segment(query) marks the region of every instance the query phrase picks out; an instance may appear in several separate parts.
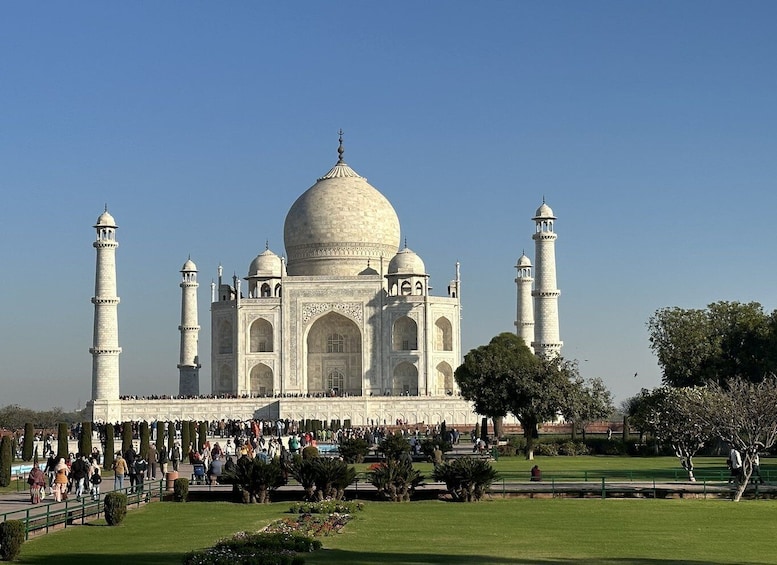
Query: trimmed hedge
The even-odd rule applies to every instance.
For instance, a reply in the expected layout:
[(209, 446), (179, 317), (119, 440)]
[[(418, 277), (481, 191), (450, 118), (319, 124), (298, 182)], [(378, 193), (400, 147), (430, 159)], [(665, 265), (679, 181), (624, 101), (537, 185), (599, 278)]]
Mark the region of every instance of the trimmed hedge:
[(173, 497), (176, 502), (186, 502), (188, 497), (189, 487), (189, 479), (183, 477), (174, 480), (174, 495)]
[(8, 520), (0, 524), (0, 558), (4, 561), (13, 561), (18, 555), (25, 540), (25, 524), (20, 520)]
[(0, 487), (6, 487), (10, 485), (11, 481), (11, 467), (13, 460), (13, 439), (9, 436), (3, 436), (0, 442)]
[(104, 516), (109, 526), (118, 526), (125, 519), (127, 512), (128, 499), (126, 493), (115, 491), (107, 493), (104, 499)]

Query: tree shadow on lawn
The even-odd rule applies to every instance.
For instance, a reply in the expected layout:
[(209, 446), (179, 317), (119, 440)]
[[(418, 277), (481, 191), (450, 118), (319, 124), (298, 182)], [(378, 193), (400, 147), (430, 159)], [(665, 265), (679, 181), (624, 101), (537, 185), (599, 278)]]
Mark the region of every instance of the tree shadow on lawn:
[[(325, 549), (305, 556), (307, 563), (331, 563), (355, 565), (371, 565), (385, 563), (396, 565), (501, 565), (505, 564), (520, 565), (730, 565), (730, 562), (721, 562), (681, 559), (637, 558), (612, 558), (608, 559), (596, 558), (517, 558), (476, 555), (452, 555), (441, 553), (375, 553), (367, 551), (329, 550)], [(766, 562), (742, 562), (738, 565), (762, 565)]]
[[(59, 554), (53, 559), (51, 555), (24, 557), (24, 548), (22, 548), (22, 554), (16, 561), (21, 564), (48, 565), (54, 564), (58, 565), (83, 565), (87, 563), (91, 565), (174, 565), (182, 563), (185, 552), (180, 552), (151, 553), (139, 551), (130, 551), (123, 554), (115, 555), (97, 554), (86, 552), (72, 552)], [(142, 545), (143, 541), (138, 539), (138, 545)], [(99, 537), (93, 543), (99, 544)]]

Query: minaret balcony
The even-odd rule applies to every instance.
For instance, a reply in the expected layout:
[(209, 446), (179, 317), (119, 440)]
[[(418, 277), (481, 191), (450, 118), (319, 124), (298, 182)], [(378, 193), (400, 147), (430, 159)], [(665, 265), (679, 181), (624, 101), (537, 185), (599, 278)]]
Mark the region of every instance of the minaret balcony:
[(98, 305), (117, 305), (120, 301), (120, 297), (93, 297), (91, 300), (93, 304)]

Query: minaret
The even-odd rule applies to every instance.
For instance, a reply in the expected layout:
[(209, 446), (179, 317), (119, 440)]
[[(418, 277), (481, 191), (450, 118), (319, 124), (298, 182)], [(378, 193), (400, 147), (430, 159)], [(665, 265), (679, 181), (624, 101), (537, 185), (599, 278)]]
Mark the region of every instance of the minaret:
[(535, 326), (532, 293), (533, 278), (532, 277), (532, 262), (523, 252), (515, 267), (517, 270), (517, 278), (514, 280), (517, 285), (517, 314), (515, 323), (517, 335), (522, 338), (524, 342), (529, 348), (533, 350), (532, 344), (534, 341), (534, 332)]
[(92, 376), (92, 401), (102, 400), (119, 401), (119, 357), (121, 350), (118, 344), (118, 323), (117, 308), (120, 300), (117, 294), (115, 255), (118, 244), (115, 238), (116, 224), (114, 218), (107, 212), (107, 205), (104, 213), (100, 215), (95, 226), (97, 238), (93, 245), (96, 250), (96, 269), (95, 294), (92, 299), (94, 313), (93, 347), (89, 350), (93, 357)]
[(179, 328), (181, 334), (180, 345), (180, 362), (177, 366), (179, 370), (179, 396), (199, 396), (199, 372), (200, 366), (198, 352), (198, 335), (200, 328), (198, 321), (197, 289), (199, 285), (197, 281), (197, 268), (194, 262), (189, 258), (181, 268), (182, 280), (180, 286), (182, 290), (181, 324)]
[(535, 243), (535, 253), (537, 284), (532, 294), (535, 300), (535, 332), (532, 347), (537, 354), (549, 357), (559, 356), (563, 343), (559, 339), (558, 299), (561, 294), (557, 287), (555, 255), (555, 241), (557, 236), (554, 230), (555, 217), (551, 208), (543, 200), (543, 204), (537, 209), (534, 219), (536, 226), (536, 230), (533, 236)]

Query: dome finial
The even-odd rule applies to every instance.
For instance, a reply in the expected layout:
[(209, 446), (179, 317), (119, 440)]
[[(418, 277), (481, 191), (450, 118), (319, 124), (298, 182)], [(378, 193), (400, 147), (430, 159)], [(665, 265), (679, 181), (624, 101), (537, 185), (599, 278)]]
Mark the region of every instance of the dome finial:
[(104, 212), (108, 212), (108, 208), (107, 201), (104, 206)]
[(269, 241), (270, 240), (266, 239), (265, 249), (268, 250), (269, 250)]
[(343, 141), (343, 135), (344, 133), (342, 129), (339, 129), (339, 137), (338, 158), (338, 163), (343, 163), (343, 156), (344, 152)]
[(406, 249), (408, 248), (407, 243), (407, 239), (405, 236), (404, 241), (404, 248)]

